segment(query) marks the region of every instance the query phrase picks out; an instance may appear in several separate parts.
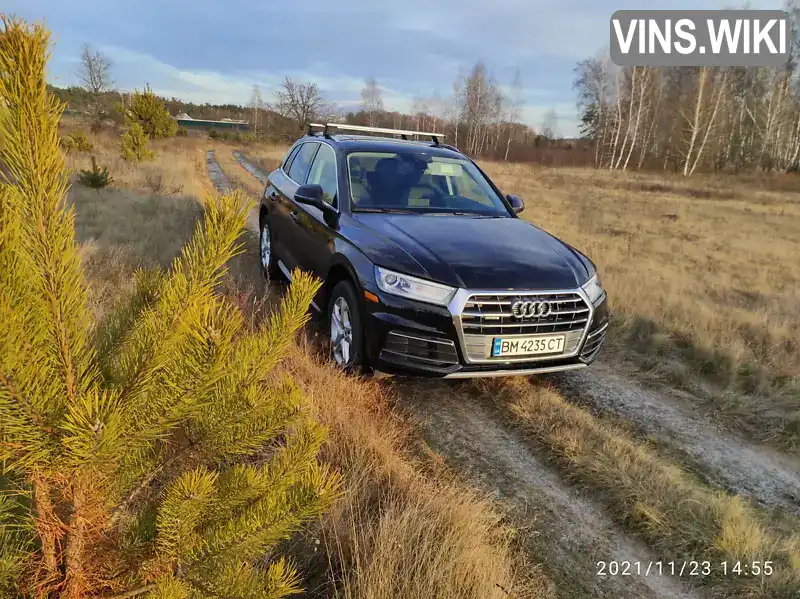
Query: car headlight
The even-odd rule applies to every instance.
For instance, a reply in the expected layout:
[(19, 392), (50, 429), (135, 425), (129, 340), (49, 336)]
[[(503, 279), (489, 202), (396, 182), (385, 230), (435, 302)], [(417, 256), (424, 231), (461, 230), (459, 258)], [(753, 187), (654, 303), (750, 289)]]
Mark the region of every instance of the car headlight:
[(386, 293), (403, 297), (410, 299), (434, 304), (442, 306), (447, 306), (456, 292), (456, 288), (396, 272), (376, 266), (375, 271), (376, 280), (379, 288)]
[(582, 286), (582, 288), (587, 294), (593, 305), (597, 306), (602, 300), (606, 294), (602, 286), (599, 276), (596, 273), (589, 281)]

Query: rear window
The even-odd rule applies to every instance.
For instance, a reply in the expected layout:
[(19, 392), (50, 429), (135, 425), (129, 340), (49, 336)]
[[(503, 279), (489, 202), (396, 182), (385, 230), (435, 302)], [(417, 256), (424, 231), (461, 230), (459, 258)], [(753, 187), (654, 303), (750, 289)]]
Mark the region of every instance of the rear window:
[(490, 215), (509, 215), (506, 205), (479, 170), (469, 160), (437, 156), (424, 152), (356, 152), (349, 153), (347, 161), (352, 203), (354, 210), (398, 209), (422, 212), (463, 212)]
[(315, 143), (305, 143), (300, 146), (300, 148), (293, 159), (289, 167), (288, 175), (292, 180), (301, 185), (305, 183), (306, 178), (311, 163), (319, 144)]
[(298, 151), (300, 146), (295, 146), (297, 147), (292, 148), (290, 152), (287, 155), (282, 165), (283, 170), (288, 173), (289, 168), (292, 160)]

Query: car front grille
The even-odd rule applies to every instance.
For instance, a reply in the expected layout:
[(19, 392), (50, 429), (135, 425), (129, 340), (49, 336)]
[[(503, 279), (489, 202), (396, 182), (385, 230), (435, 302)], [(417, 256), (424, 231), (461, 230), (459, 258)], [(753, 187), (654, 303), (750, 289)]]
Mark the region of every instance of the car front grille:
[[(474, 294), (469, 297), (461, 314), (462, 330), (465, 335), (511, 335), (520, 334), (531, 335), (553, 333), (565, 333), (583, 330), (590, 316), (590, 310), (580, 294), (572, 291), (558, 294), (542, 294), (530, 293), (515, 295)], [(548, 302), (552, 308), (546, 316), (534, 316), (519, 318), (512, 313), (512, 306), (519, 301)]]

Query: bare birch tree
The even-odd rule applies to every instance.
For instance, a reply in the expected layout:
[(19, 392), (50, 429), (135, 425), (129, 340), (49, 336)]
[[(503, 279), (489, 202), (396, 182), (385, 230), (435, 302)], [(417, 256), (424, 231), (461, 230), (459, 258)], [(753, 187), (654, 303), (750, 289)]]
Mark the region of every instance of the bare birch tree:
[(87, 43), (83, 47), (80, 66), (76, 74), (86, 90), (95, 95), (98, 95), (111, 89), (113, 85), (113, 81), (111, 77), (111, 62), (107, 57), (98, 51), (93, 51)]
[(376, 126), (380, 117), (384, 112), (384, 106), (382, 92), (375, 78), (371, 76), (365, 80), (365, 85), (361, 91), (361, 110), (365, 113), (367, 120), (367, 125), (372, 127)]
[(508, 94), (506, 119), (507, 125), (507, 134), (506, 145), (504, 155), (504, 160), (508, 161), (511, 144), (513, 139), (517, 124), (521, 118), (522, 98), (522, 84), (520, 71), (518, 67), (515, 71)]
[(280, 88), (275, 93), (275, 109), (278, 114), (294, 122), (299, 130), (317, 116), (328, 116), (322, 112), (332, 112), (326, 108), (324, 99), (317, 85), (313, 83), (302, 83), (296, 82), (287, 76), (282, 83)]
[(261, 114), (264, 109), (264, 103), (261, 94), (260, 89), (258, 85), (254, 85), (251, 97), (250, 104), (253, 114), (253, 132), (255, 136), (258, 136), (261, 129)]

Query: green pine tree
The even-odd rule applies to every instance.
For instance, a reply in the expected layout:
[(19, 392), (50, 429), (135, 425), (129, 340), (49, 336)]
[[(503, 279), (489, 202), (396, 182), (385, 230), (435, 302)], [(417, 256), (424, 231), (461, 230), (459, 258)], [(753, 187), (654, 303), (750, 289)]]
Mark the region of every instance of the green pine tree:
[(92, 170), (81, 170), (77, 177), (77, 182), (82, 185), (98, 190), (106, 187), (113, 182), (113, 177), (110, 177), (107, 166), (99, 167), (94, 156), (91, 156)]
[(88, 291), (74, 234), (74, 213), (65, 203), (68, 175), (59, 146), (58, 123), (63, 107), (45, 88), (45, 65), (49, 34), (40, 26), (0, 16), (0, 271), (0, 596), (78, 599), (88, 597), (143, 597), (173, 599), (194, 597), (279, 598), (299, 591), (299, 577), (290, 564), (275, 554), (276, 544), (326, 508), (336, 491), (337, 479), (316, 459), (325, 432), (306, 415), (303, 396), (290, 378), (275, 384), (272, 369), (307, 318), (307, 308), (320, 283), (298, 272), (281, 308), (257, 331), (246, 330), (241, 312), (215, 290), (228, 260), (240, 250), (239, 239), (250, 207), (241, 195), (210, 196), (205, 203), (205, 220), (168, 271), (138, 272), (134, 293), (102, 323), (95, 324), (87, 306)]
[(178, 127), (177, 121), (171, 118), (165, 105), (147, 85), (144, 91), (135, 91), (130, 100), (130, 104), (125, 111), (125, 120), (129, 126), (137, 122), (143, 129), (148, 138), (155, 139), (172, 137), (176, 134)]
[(139, 122), (132, 122), (122, 137), (120, 144), (122, 157), (126, 160), (133, 161), (143, 161), (152, 160), (155, 156), (154, 152), (148, 147), (148, 138)]

